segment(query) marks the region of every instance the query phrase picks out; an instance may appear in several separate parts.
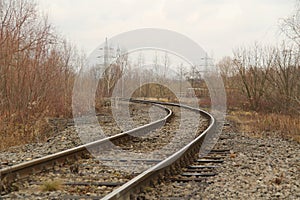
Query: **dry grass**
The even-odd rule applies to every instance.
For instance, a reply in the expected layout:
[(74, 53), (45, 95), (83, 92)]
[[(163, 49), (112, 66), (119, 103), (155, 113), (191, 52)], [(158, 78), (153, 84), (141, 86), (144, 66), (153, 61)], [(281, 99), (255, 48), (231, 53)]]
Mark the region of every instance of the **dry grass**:
[(229, 114), (228, 119), (238, 123), (241, 131), (249, 133), (254, 137), (261, 137), (265, 135), (277, 135), (281, 136), (285, 138), (290, 138), (300, 143), (300, 118), (297, 116), (293, 116), (278, 114), (264, 114), (255, 112), (237, 111), (233, 111)]
[(0, 121), (0, 151), (1, 151), (13, 146), (16, 146), (28, 143), (37, 142), (41, 142), (45, 140), (49, 135), (48, 133), (50, 132), (51, 128), (48, 123), (44, 120), (39, 120), (35, 121), (32, 121), (32, 123), (25, 123), (27, 124), (12, 122), (6, 122)]
[(40, 190), (45, 192), (48, 191), (55, 191), (60, 190), (62, 189), (62, 185), (61, 181), (57, 180), (51, 180), (53, 181), (48, 181), (43, 183), (40, 188)]

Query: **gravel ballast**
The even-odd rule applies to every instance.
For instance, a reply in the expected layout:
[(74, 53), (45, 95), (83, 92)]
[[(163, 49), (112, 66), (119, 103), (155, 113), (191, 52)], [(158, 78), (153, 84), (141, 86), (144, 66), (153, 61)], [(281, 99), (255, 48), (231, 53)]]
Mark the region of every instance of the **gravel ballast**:
[[(181, 113), (179, 108), (173, 106), (172, 110), (174, 111), (173, 117), (163, 127), (141, 137), (135, 138), (125, 145), (118, 146), (130, 150), (125, 152), (113, 151), (102, 151), (98, 161), (94, 159), (79, 160), (74, 164), (61, 166), (57, 166), (49, 173), (47, 172), (32, 176), (29, 180), (22, 181), (14, 185), (19, 189), (2, 197), (9, 199), (41, 199), (46, 198), (59, 199), (74, 195), (93, 196), (100, 198), (104, 195), (113, 190), (113, 187), (106, 187), (95, 185), (84, 187), (76, 185), (71, 186), (63, 184), (69, 182), (74, 183), (83, 183), (114, 182), (119, 182), (123, 183), (129, 180), (134, 175), (154, 165), (157, 161), (152, 162), (153, 159), (162, 159), (177, 151), (194, 138), (198, 134), (205, 130), (208, 125), (208, 120), (202, 117), (197, 121), (199, 133), (195, 132), (193, 120), (198, 118), (200, 114), (189, 111), (184, 114), (187, 118), (185, 118), (181, 121)], [(49, 180), (59, 180), (62, 184), (60, 188), (54, 192), (48, 191), (41, 191), (41, 184), (45, 183)], [(184, 123), (184, 130), (179, 128), (180, 123)], [(133, 154), (138, 157), (132, 157)], [(123, 161), (125, 158), (128, 162)], [(150, 160), (149, 164), (146, 160)]]
[[(257, 136), (257, 134), (247, 133), (237, 131), (230, 122), (229, 126), (226, 126), (221, 136), (224, 140), (219, 140), (216, 146), (221, 149), (230, 149), (230, 153), (225, 157), (225, 161), (217, 167), (217, 176), (207, 178), (205, 182), (171, 182), (169, 181), (161, 183), (154, 188), (150, 187), (145, 188), (143, 193), (139, 195), (141, 199), (236, 199), (300, 199), (300, 160), (299, 156), (300, 154), (299, 143), (281, 138), (276, 136), (265, 135)], [(53, 192), (53, 199), (59, 199), (58, 193)], [(52, 193), (51, 192), (45, 196), (49, 197)]]
[(219, 165), (216, 176), (208, 178), (203, 182), (173, 182), (167, 181), (162, 183), (154, 188), (149, 187), (145, 189), (144, 193), (139, 196), (144, 199), (193, 199), (197, 200), (202, 199), (292, 199), (290, 200), (300, 199), (300, 146), (298, 142), (283, 139), (278, 137), (263, 136), (257, 137), (250, 133), (245, 133), (234, 130), (230, 127), (226, 127), (221, 136), (226, 139), (217, 141), (216, 148), (227, 149), (231, 149), (230, 154), (225, 158), (225, 162)]
[[(64, 130), (57, 133), (47, 139), (47, 141), (34, 143), (18, 146), (12, 147), (4, 151), (0, 152), (0, 169), (20, 163), (25, 161), (29, 161), (47, 155), (51, 154), (74, 147), (78, 146), (83, 144), (82, 140), (79, 136), (74, 125), (72, 126), (67, 126)], [(97, 117), (100, 125), (106, 136), (111, 136), (130, 129), (131, 128), (141, 126), (145, 124), (150, 123), (150, 121), (157, 120), (165, 116), (166, 112), (160, 108), (147, 104), (130, 103), (128, 108), (130, 112), (133, 124), (125, 130), (121, 130), (115, 120), (110, 111), (109, 107), (103, 109), (101, 113)], [(89, 135), (90, 142), (99, 139), (101, 139), (97, 133), (93, 135)], [(85, 125), (81, 125), (89, 132), (90, 124)], [(156, 113), (150, 116), (149, 109)], [(125, 103), (118, 105), (127, 107), (129, 105)]]

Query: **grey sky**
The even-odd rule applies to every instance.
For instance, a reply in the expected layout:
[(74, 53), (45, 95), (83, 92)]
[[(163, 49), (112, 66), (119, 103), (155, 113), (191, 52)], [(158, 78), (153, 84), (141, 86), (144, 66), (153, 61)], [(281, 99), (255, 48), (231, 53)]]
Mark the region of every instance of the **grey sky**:
[(106, 36), (109, 38), (123, 32), (140, 28), (144, 28), (148, 27), (169, 29), (183, 34), (191, 38), (199, 44), (212, 56), (219, 59), (226, 55), (232, 55), (232, 49), (238, 46), (243, 45), (251, 44), (256, 41), (267, 43), (274, 43), (280, 39), (279, 28), (278, 30), (279, 19), (289, 16), (293, 11), (296, 0), (185, 0), (40, 0), (39, 3), (44, 11), (49, 14), (49, 18), (59, 31), (74, 43), (80, 48), (84, 49), (88, 54), (104, 41)]

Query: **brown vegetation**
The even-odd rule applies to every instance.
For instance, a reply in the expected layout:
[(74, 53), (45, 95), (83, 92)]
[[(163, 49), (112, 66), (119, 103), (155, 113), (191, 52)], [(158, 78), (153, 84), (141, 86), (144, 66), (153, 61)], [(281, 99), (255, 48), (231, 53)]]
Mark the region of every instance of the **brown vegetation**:
[(264, 46), (256, 43), (252, 46), (245, 47), (241, 47), (235, 50), (233, 58), (227, 57), (223, 58), (218, 64), (224, 81), (227, 93), (228, 99), (227, 103), (230, 110), (235, 110), (230, 114), (234, 120), (241, 123), (242, 130), (248, 132), (252, 132), (256, 135), (270, 134), (277, 134), (300, 141), (300, 121), (299, 117), (300, 111), (300, 53), (299, 45), (300, 21), (300, 6), (295, 13), (290, 17), (282, 20), (280, 27), (282, 31), (289, 39), (276, 46)]
[(178, 101), (178, 99), (177, 99), (175, 94), (168, 88), (162, 85), (154, 83), (150, 83), (148, 84), (142, 85), (140, 89), (139, 87), (132, 95), (133, 98), (145, 97), (149, 97), (156, 98), (156, 100), (163, 99), (163, 101), (179, 102)]
[(57, 180), (53, 180), (49, 181), (43, 182), (40, 188), (41, 191), (45, 192), (54, 191), (61, 190), (63, 188), (62, 183), (61, 181)]
[(288, 139), (292, 139), (300, 143), (300, 118), (298, 117), (288, 115), (272, 113), (260, 113), (253, 111), (244, 111), (238, 110), (240, 111), (230, 111), (229, 114), (228, 119), (232, 121), (237, 123), (240, 131), (248, 133), (254, 137), (273, 136), (277, 136), (282, 137)]
[[(40, 141), (46, 138), (50, 129), (47, 123), (47, 117), (71, 117), (71, 100), (76, 70), (83, 62), (74, 49), (68, 42), (56, 33), (51, 24), (47, 21), (47, 17), (41, 16), (38, 11), (35, 3), (29, 0), (0, 0), (0, 150), (12, 146), (34, 141)], [(246, 120), (245, 127), (249, 126), (251, 130), (259, 132), (268, 132), (282, 130), (284, 136), (291, 136), (299, 140), (300, 84), (300, 52), (299, 48), (300, 34), (300, 7), (297, 12), (289, 18), (283, 20), (280, 26), (289, 39), (278, 46), (265, 46), (257, 44), (236, 49), (232, 58), (226, 57), (218, 63), (227, 94), (228, 107), (232, 110), (244, 110), (239, 113), (233, 113), (237, 118)], [(193, 68), (189, 75), (181, 69), (179, 75), (181, 80), (166, 80), (166, 73), (170, 65), (170, 60), (166, 52), (160, 66), (157, 55), (153, 62), (157, 75), (146, 70), (141, 73), (128, 70), (130, 64), (127, 53), (119, 53), (115, 62), (105, 69), (97, 85), (92, 84), (99, 78), (96, 70), (91, 72), (95, 80), (90, 79), (82, 85), (83, 88), (96, 89), (96, 110), (107, 103), (106, 97), (111, 96), (118, 82), (124, 74), (128, 79), (127, 85), (133, 85), (142, 78), (151, 78), (161, 84), (144, 84), (132, 96), (140, 97), (167, 98), (171, 101), (176, 101), (176, 95), (165, 87), (173, 85), (179, 88), (180, 95), (188, 86), (184, 86), (181, 79), (185, 76), (194, 78), (187, 80), (195, 90), (196, 96), (201, 97), (198, 104), (207, 107), (211, 104), (207, 94), (208, 90), (200, 76)], [(82, 100), (92, 101), (93, 94), (85, 90), (82, 94)], [(122, 82), (121, 97), (127, 88), (123, 88)], [(138, 67), (143, 66), (139, 60)], [(162, 66), (162, 71), (157, 70)]]
[[(288, 47), (284, 44), (279, 47), (264, 47), (256, 44), (254, 46), (246, 48), (240, 48), (235, 51), (233, 60), (227, 57), (222, 60), (219, 65), (228, 92), (230, 92), (230, 97), (234, 97), (233, 99), (228, 101), (230, 106), (237, 106), (256, 111), (273, 112), (298, 115), (299, 114), (300, 104), (299, 100), (300, 92), (300, 70), (299, 65), (300, 57), (299, 50), (292, 45)], [(228, 76), (227, 69), (230, 69), (231, 73)]]
[[(236, 110), (230, 114), (235, 121), (240, 122), (242, 131), (250, 132), (257, 136), (261, 136), (267, 134), (277, 135), (294, 139), (300, 142), (300, 121), (299, 117), (300, 109), (300, 61), (300, 54), (298, 46), (282, 44), (278, 47), (264, 47), (256, 44), (252, 47), (236, 49), (233, 59), (225, 58), (218, 64), (221, 68), (221, 72), (224, 79), (228, 98), (228, 106), (230, 110)], [(229, 75), (228, 70), (231, 72)]]
[(74, 69), (72, 65), (72, 60), (75, 56), (71, 46), (66, 41), (56, 34), (46, 18), (39, 15), (36, 8), (36, 4), (28, 0), (0, 0), (0, 7), (0, 78), (0, 136), (1, 144), (0, 149), (9, 146), (43, 138), (40, 134), (47, 126), (44, 116), (65, 116), (70, 115), (71, 94), (74, 75)]

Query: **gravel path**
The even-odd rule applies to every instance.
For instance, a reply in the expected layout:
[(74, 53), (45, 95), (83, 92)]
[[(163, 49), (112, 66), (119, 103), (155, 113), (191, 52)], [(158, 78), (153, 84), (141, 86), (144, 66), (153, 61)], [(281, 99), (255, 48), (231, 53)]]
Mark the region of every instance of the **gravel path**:
[(226, 127), (221, 136), (228, 139), (219, 141), (216, 146), (222, 149), (231, 149), (231, 153), (225, 158), (225, 162), (217, 169), (218, 176), (208, 178), (206, 182), (165, 182), (154, 188), (145, 188), (146, 192), (140, 195), (143, 199), (236, 199), (286, 199), (295, 200), (300, 198), (300, 144), (295, 142), (276, 137), (265, 137), (257, 138), (248, 133), (242, 133), (235, 130), (231, 127)]

